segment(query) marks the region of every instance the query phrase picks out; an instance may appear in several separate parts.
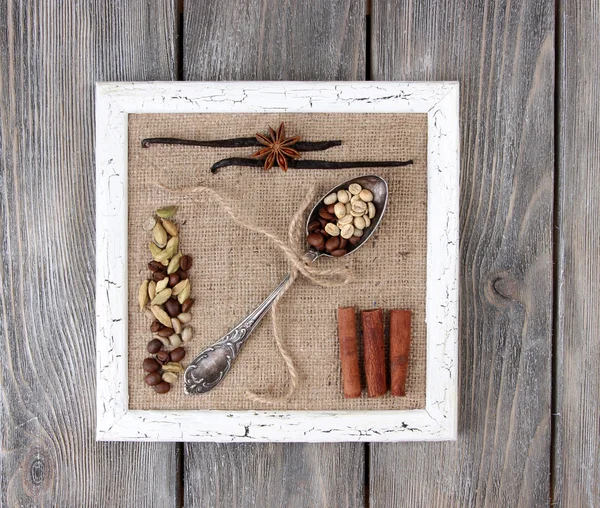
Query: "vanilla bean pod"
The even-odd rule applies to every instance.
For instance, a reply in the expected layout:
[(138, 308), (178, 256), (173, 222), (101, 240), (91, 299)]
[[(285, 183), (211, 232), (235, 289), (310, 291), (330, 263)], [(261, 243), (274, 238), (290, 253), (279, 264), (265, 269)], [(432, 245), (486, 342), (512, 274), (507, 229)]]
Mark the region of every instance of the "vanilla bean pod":
[[(172, 145), (196, 146), (209, 147), (233, 148), (240, 147), (253, 147), (264, 146), (254, 137), (246, 137), (244, 138), (235, 138), (219, 140), (209, 140), (203, 141), (174, 138), (147, 138), (142, 140), (141, 145), (143, 148), (147, 148), (151, 145), (159, 144)], [(322, 151), (342, 144), (342, 140), (332, 140), (330, 141), (321, 141), (317, 142), (303, 141), (299, 141), (294, 144), (294, 148), (299, 151)]]
[[(355, 168), (401, 167), (414, 164), (412, 159), (404, 161), (346, 161), (342, 162), (318, 160), (291, 160), (287, 163), (289, 168), (298, 169), (320, 169), (331, 170)], [(211, 172), (215, 173), (221, 168), (232, 166), (257, 167), (264, 167), (264, 161), (256, 159), (234, 157), (220, 160), (211, 166)]]

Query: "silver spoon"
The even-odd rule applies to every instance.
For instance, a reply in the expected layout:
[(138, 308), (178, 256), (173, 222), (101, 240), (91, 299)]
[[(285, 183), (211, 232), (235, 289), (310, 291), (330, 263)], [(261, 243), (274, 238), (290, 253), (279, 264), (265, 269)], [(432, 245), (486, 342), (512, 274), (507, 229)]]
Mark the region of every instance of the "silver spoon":
[[(279, 285), (261, 304), (230, 331), (215, 343), (204, 350), (191, 362), (185, 371), (184, 378), (184, 390), (186, 394), (196, 394), (205, 393), (216, 387), (224, 378), (250, 335), (271, 307), (276, 298), (291, 277), (287, 275)], [(309, 215), (305, 231), (308, 235), (308, 224), (317, 218), (319, 209), (324, 206), (323, 199), (330, 194), (341, 189), (347, 189), (350, 184), (357, 183), (373, 193), (376, 213), (369, 227), (364, 230), (362, 241), (345, 255), (346, 256), (355, 252), (370, 238), (380, 223), (387, 205), (388, 197), (388, 186), (386, 181), (379, 176), (371, 175), (351, 179), (329, 190), (317, 203)], [(309, 261), (313, 262), (322, 256), (333, 257), (329, 254), (310, 247), (305, 256)]]

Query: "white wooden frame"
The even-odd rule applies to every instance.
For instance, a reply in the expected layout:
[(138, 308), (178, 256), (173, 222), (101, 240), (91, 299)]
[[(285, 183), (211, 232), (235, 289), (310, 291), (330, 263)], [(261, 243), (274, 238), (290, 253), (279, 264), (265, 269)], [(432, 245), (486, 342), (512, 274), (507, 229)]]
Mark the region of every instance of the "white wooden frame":
[[(458, 277), (459, 215), (459, 84), (452, 82), (165, 82), (130, 83), (97, 83), (96, 92), (96, 156), (97, 174), (96, 235), (97, 257), (96, 288), (97, 350), (97, 440), (162, 441), (302, 441), (315, 442), (348, 441), (400, 441), (455, 440), (457, 432)], [(128, 113), (200, 113), (204, 112), (319, 112), (358, 113), (428, 113), (428, 185), (427, 278), (427, 361), (426, 408), (421, 410), (377, 411), (189, 411), (128, 410), (128, 304), (127, 300), (128, 226)]]

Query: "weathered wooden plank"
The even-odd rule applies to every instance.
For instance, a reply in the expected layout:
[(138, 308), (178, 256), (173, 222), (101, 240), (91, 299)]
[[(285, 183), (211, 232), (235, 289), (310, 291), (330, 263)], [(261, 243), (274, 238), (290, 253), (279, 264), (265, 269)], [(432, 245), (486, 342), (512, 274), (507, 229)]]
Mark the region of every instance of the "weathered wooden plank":
[(462, 173), (461, 178), (461, 306), (459, 438), (456, 443), (379, 445), (371, 446), (370, 506), (545, 506), (549, 501), (551, 380), (553, 168), (554, 2), (527, 0), (520, 2), (496, 1), (455, 2), (390, 0), (373, 2), (373, 79), (426, 80), (458, 80), (461, 84)]
[(94, 192), (95, 184), (93, 83), (97, 80), (173, 79), (174, 73), (174, 9), (171, 0), (150, 3), (134, 0), (124, 4), (99, 1), (47, 2), (9, 0), (0, 4), (0, 284), (0, 347), (2, 360), (0, 413), (2, 436), (0, 467), (1, 505), (12, 506), (174, 506), (178, 499), (176, 444), (95, 443), (95, 434)]
[[(189, 80), (348, 80), (365, 79), (365, 3), (359, 0), (299, 2), (207, 0), (186, 2), (184, 32), (184, 77)], [(364, 495), (364, 446), (360, 444), (185, 444), (184, 449), (184, 503), (191, 506), (283, 506), (287, 507), (334, 506), (362, 506)]]
[(553, 478), (555, 482), (553, 502), (561, 506), (600, 506), (600, 411), (598, 402), (600, 398), (600, 298), (597, 287), (600, 279), (600, 190), (598, 186), (600, 175), (600, 101), (600, 50), (600, 5), (596, 2), (559, 2), (559, 42), (561, 46), (559, 66), (559, 126), (557, 228), (557, 310), (556, 350), (557, 356), (555, 446)]

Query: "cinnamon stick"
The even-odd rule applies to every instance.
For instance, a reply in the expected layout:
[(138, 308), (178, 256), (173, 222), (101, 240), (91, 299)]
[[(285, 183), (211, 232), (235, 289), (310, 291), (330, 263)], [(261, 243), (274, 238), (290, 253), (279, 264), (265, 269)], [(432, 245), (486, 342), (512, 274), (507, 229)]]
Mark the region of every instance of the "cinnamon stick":
[(390, 359), (391, 381), (391, 393), (395, 396), (406, 396), (406, 383), (408, 367), (411, 333), (411, 310), (390, 310)]
[(338, 334), (340, 346), (340, 354), (342, 373), (343, 389), (345, 398), (358, 398), (361, 394), (361, 384), (359, 368), (359, 364), (357, 340), (356, 317), (354, 308), (350, 307), (346, 308), (338, 308)]
[(381, 309), (361, 311), (364, 351), (364, 364), (368, 393), (369, 397), (378, 397), (384, 395), (387, 391), (384, 334), (384, 330), (383, 313)]

